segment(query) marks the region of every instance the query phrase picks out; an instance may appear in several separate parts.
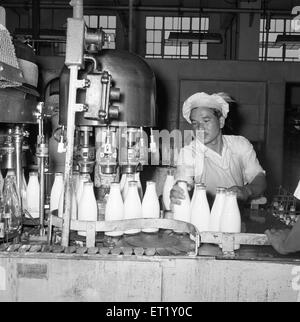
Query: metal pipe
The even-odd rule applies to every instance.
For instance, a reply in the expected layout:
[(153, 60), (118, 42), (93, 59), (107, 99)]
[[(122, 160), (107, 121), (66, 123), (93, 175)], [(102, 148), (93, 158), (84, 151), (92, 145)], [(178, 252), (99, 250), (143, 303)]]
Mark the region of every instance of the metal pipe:
[(265, 45), (264, 60), (267, 61), (268, 55), (268, 46), (269, 38), (270, 22), (271, 18), (269, 14), (266, 17), (266, 27), (265, 25), (266, 32)]
[(40, 215), (40, 235), (43, 236), (44, 236), (44, 201), (45, 183), (44, 185), (45, 180), (44, 176), (45, 170), (45, 162), (44, 157), (41, 157), (40, 160), (39, 171), (40, 169), (40, 191), (39, 198), (40, 204), (39, 202), (40, 207), (39, 211)]
[[(291, 15), (291, 10), (270, 9), (266, 10), (258, 9), (236, 8), (201, 8), (201, 13), (266, 13), (282, 15)], [(182, 7), (172, 6), (168, 7), (160, 6), (144, 6), (134, 5), (133, 8), (138, 11), (150, 11), (183, 12), (192, 12), (199, 13), (199, 7)], [(123, 10), (128, 11), (130, 6), (109, 6), (93, 4), (85, 4), (84, 6), (85, 10), (93, 10), (97, 9), (104, 10)], [(68, 2), (59, 4), (50, 2), (48, 3), (41, 3), (39, 8), (46, 9), (68, 9), (69, 5)], [(6, 8), (24, 8), (24, 3), (19, 3), (1, 2), (1, 5)]]
[(71, 0), (70, 4), (73, 8), (73, 18), (80, 19), (84, 18), (83, 17), (83, 0)]
[(14, 134), (14, 138), (16, 157), (16, 175), (17, 185), (18, 191), (19, 201), (21, 205), (21, 210), (22, 208), (22, 200), (21, 196), (22, 180), (22, 146), (23, 136), (22, 129), (18, 126), (16, 126), (15, 129)]
[(70, 84), (75, 84), (69, 87), (68, 103), (67, 118), (67, 146), (65, 160), (65, 170), (64, 174), (65, 178), (64, 189), (64, 200), (65, 210), (63, 214), (62, 240), (62, 246), (68, 246), (69, 244), (70, 223), (71, 215), (71, 190), (70, 188), (72, 176), (73, 158), (74, 141), (75, 123), (75, 110), (77, 89), (76, 85), (77, 81), (78, 73), (79, 66), (75, 65), (69, 65), (70, 73)]

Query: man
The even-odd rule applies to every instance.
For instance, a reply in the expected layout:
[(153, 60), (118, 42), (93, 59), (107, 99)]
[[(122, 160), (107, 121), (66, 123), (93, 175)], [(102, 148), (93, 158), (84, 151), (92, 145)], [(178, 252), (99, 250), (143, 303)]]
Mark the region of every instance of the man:
[[(194, 138), (192, 142), (181, 149), (177, 161), (176, 180), (187, 180), (190, 191), (195, 183), (203, 183), (206, 185), (208, 194), (215, 195), (216, 187), (225, 187), (236, 192), (239, 199), (244, 201), (261, 196), (266, 187), (265, 172), (260, 165), (257, 159), (256, 154), (250, 142), (245, 138), (241, 136), (236, 136), (222, 135), (222, 129), (225, 124), (225, 120), (229, 111), (229, 104), (224, 99), (224, 93), (215, 94), (209, 95), (203, 92), (192, 95), (184, 102), (182, 112), (185, 119), (193, 126)], [(183, 191), (176, 183), (170, 193), (171, 202), (174, 204), (180, 204), (180, 199), (184, 199)]]

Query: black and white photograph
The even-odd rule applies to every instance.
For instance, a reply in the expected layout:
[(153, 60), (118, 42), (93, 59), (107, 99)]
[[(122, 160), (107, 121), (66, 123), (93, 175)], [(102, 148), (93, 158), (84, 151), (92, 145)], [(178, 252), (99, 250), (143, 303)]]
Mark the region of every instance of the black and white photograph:
[(198, 302), (300, 302), (300, 0), (0, 0), (0, 302), (99, 302), (98, 317), (108, 320), (151, 320), (155, 319), (192, 320), (202, 312)]

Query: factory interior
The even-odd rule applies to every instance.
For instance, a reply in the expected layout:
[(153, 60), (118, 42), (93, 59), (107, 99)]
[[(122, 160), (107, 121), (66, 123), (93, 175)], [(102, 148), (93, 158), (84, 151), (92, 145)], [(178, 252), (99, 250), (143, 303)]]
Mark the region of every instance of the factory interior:
[[(0, 160), (2, 187), (10, 183), (5, 179), (14, 173), (16, 194), (22, 213), (18, 228), (6, 229), (5, 192), (0, 193), (0, 273), (0, 301), (292, 301), (299, 300), (299, 295), (292, 287), (291, 267), (299, 267), (300, 237), (298, 228), (296, 241), (292, 236), (292, 251), (283, 251), (266, 231), (273, 229), (289, 232), (295, 230), (300, 209), (300, 63), (300, 2), (295, 0), (151, 0), (2, 0), (0, 5)], [(167, 179), (175, 173), (182, 139), (192, 142), (191, 126), (182, 111), (187, 99), (200, 91), (208, 94), (223, 93), (230, 97), (228, 114), (222, 131), (223, 135), (244, 137), (251, 143), (266, 179), (266, 187), (259, 197), (237, 202), (241, 212), (240, 227), (235, 231), (200, 229), (195, 223), (173, 217), (171, 206), (167, 207), (164, 199)], [(122, 185), (122, 173), (126, 178), (127, 190), (131, 187), (129, 177), (134, 177), (141, 201), (154, 181), (158, 205), (157, 217), (150, 212), (154, 202), (150, 201), (148, 221), (133, 215), (108, 221), (105, 208), (116, 183)], [(91, 202), (85, 201), (85, 214), (79, 220), (79, 200), (72, 182), (74, 173), (88, 179), (96, 208), (96, 219), (92, 219)], [(56, 207), (51, 207), (53, 188), (59, 173), (62, 181)], [(38, 201), (38, 209), (30, 211), (29, 193), (32, 199)], [(130, 223), (137, 226), (126, 235), (118, 232), (131, 228)], [(119, 144), (125, 136), (128, 141), (124, 150)], [(28, 189), (31, 180), (40, 187)], [(168, 144), (161, 138), (167, 132)], [(210, 209), (214, 200), (208, 199)]]

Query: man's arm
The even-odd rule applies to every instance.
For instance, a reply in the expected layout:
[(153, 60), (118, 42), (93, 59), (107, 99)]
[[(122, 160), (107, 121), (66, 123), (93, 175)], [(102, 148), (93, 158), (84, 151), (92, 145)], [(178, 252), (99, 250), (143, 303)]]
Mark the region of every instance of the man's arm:
[(252, 181), (252, 182), (243, 186), (233, 186), (228, 189), (237, 193), (237, 198), (244, 201), (254, 199), (261, 196), (265, 190), (267, 185), (266, 180), (265, 174), (264, 173), (260, 173), (255, 176), (255, 177)]

